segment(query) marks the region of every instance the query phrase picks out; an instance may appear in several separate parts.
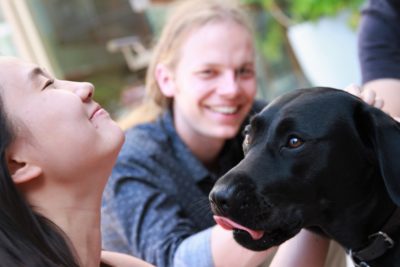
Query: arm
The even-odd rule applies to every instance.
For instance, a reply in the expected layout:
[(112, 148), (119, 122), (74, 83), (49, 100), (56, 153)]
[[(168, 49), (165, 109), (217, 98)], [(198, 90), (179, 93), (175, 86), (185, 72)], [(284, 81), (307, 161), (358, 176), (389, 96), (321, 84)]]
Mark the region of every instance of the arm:
[(115, 252), (107, 251), (102, 251), (101, 254), (101, 259), (103, 263), (106, 263), (114, 267), (154, 267), (154, 266), (137, 258), (133, 257), (129, 255)]
[(271, 254), (274, 250), (274, 248), (266, 251), (260, 252), (256, 252), (246, 249), (238, 244), (234, 239), (231, 231), (225, 230), (218, 225), (217, 225), (212, 228), (211, 243), (212, 256), (216, 267), (235, 267), (233, 266), (242, 267), (248, 267), (257, 266), (264, 262), (267, 256)]
[[(269, 252), (255, 252), (244, 249), (234, 241), (232, 233), (216, 226), (203, 231), (196, 231), (188, 219), (183, 216), (178, 204), (174, 202), (174, 199), (156, 190), (150, 186), (131, 181), (125, 181), (113, 202), (117, 200), (113, 214), (120, 214), (111, 217), (114, 225), (121, 225), (127, 235), (120, 240), (126, 240), (130, 245), (130, 253), (153, 263), (158, 267), (167, 266), (225, 267), (251, 267), (256, 266), (263, 262)], [(112, 249), (112, 241), (108, 239), (106, 234), (104, 240), (105, 248)], [(130, 212), (123, 212), (125, 204), (130, 202)], [(106, 212), (110, 215), (110, 209)]]
[[(359, 58), (362, 76), (363, 92), (374, 92), (377, 98), (383, 99), (383, 105), (382, 110), (394, 117), (400, 117), (400, 63), (399, 59), (400, 53), (400, 38), (398, 34), (400, 27), (400, 10), (391, 6), (390, 1), (369, 1), (367, 6), (363, 12), (361, 22), (359, 27), (358, 44)], [(392, 1), (394, 5), (397, 1)]]
[(393, 117), (400, 117), (400, 79), (378, 79), (371, 81), (367, 82), (363, 87), (364, 91), (368, 92), (371, 91), (375, 93), (377, 97), (383, 100), (383, 105), (382, 110), (384, 111)]
[(291, 239), (282, 244), (279, 248), (270, 266), (271, 267), (294, 267), (292, 266), (301, 267), (322, 267), (324, 266), (329, 246), (329, 239), (323, 237), (304, 229), (301, 232)]
[(180, 207), (174, 198), (164, 193), (154, 184), (147, 180), (130, 177), (124, 179), (118, 183), (118, 190), (111, 196), (106, 196), (103, 202), (102, 217), (102, 222), (103, 244), (105, 249), (127, 253), (143, 259), (159, 267), (164, 267), (173, 266), (173, 260), (174, 254), (178, 246), (186, 237), (191, 235), (195, 232), (195, 228), (187, 218), (183, 217)]
[[(363, 91), (361, 91), (361, 88), (353, 84), (346, 87), (345, 90), (350, 93), (363, 99), (366, 103), (375, 107), (381, 109), (386, 112), (399, 122), (400, 120), (400, 80), (395, 80), (384, 79), (370, 82), (365, 85)], [(383, 90), (376, 90), (374, 87), (376, 82), (376, 86), (382, 86), (386, 88)], [(396, 82), (397, 86), (384, 85), (385, 83), (394, 85)], [(370, 87), (369, 85), (373, 85)]]

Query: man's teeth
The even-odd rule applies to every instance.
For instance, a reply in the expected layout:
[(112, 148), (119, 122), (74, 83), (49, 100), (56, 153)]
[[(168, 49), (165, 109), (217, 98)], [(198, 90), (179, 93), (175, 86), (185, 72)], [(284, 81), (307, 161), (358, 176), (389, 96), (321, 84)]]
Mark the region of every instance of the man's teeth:
[(239, 108), (237, 107), (220, 106), (218, 107), (210, 107), (210, 109), (216, 112), (224, 114), (233, 114), (237, 112)]

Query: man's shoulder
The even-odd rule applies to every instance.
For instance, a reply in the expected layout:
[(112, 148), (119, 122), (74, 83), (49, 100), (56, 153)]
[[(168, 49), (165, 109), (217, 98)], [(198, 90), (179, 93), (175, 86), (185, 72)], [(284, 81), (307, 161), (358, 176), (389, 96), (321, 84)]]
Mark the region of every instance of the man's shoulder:
[(122, 154), (127, 153), (131, 154), (136, 151), (147, 154), (152, 154), (155, 152), (159, 151), (168, 143), (169, 137), (167, 132), (159, 124), (155, 123), (149, 123), (141, 124), (127, 130), (125, 134), (125, 142), (122, 148), (121, 152)]

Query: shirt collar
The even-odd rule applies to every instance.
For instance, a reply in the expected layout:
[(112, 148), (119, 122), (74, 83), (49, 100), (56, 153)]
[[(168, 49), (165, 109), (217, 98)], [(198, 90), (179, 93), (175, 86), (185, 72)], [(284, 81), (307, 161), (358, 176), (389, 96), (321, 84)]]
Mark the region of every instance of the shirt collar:
[(206, 179), (210, 178), (214, 181), (238, 163), (243, 157), (241, 145), (243, 139), (241, 134), (226, 142), (217, 160), (218, 169), (212, 172), (210, 171), (198, 160), (184, 143), (177, 133), (174, 125), (172, 111), (168, 109), (161, 117), (161, 122), (168, 135), (171, 139), (171, 143), (174, 147), (174, 150), (181, 162), (184, 162), (183, 167), (187, 168), (188, 173), (191, 173), (191, 177), (198, 183)]
[(192, 153), (189, 149), (184, 143), (177, 133), (174, 125), (172, 111), (168, 110), (163, 113), (160, 119), (162, 125), (166, 131), (168, 135), (171, 140), (172, 145), (180, 162), (185, 162), (181, 166), (187, 169), (188, 173), (191, 173), (191, 177), (197, 182), (199, 182), (205, 179), (211, 175), (209, 171), (205, 167)]

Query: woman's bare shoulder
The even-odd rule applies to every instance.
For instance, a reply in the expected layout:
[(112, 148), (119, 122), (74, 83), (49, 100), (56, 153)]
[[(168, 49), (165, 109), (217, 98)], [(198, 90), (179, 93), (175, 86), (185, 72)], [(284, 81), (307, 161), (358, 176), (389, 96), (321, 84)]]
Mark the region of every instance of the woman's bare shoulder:
[(101, 254), (101, 258), (102, 262), (106, 263), (114, 267), (154, 267), (154, 266), (142, 260), (129, 255), (116, 252), (106, 251), (102, 251)]

